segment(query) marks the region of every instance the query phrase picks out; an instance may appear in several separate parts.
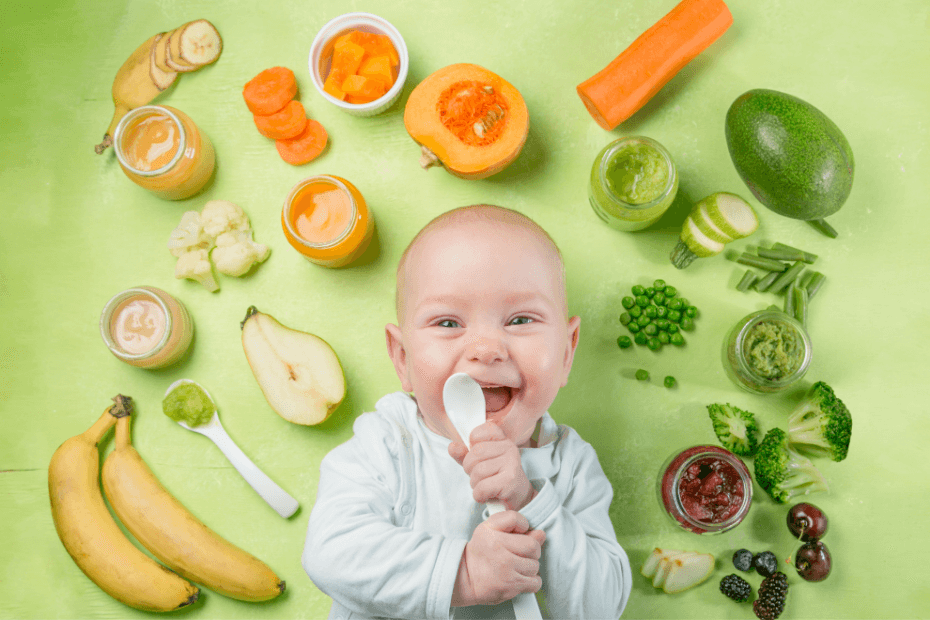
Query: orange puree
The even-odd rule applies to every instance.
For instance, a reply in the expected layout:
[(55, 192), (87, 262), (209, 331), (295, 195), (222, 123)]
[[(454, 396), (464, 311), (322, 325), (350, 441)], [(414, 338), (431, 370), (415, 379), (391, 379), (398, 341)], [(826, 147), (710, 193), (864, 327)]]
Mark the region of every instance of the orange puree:
[(179, 128), (167, 114), (156, 112), (142, 118), (136, 123), (129, 126), (125, 138), (127, 147), (125, 153), (128, 163), (135, 169), (145, 171), (157, 170), (168, 164), (177, 152), (180, 142)]
[(291, 205), (291, 218), (299, 236), (310, 243), (321, 244), (334, 241), (341, 236), (350, 222), (352, 205), (350, 195), (345, 191), (331, 183), (323, 182), (312, 182), (303, 188), (294, 198)]
[(303, 180), (293, 188), (286, 199), (282, 213), (282, 226), (288, 242), (309, 261), (327, 267), (340, 267), (348, 265), (360, 257), (370, 244), (374, 230), (374, 220), (363, 197), (356, 187), (343, 178), (331, 175), (319, 175)]

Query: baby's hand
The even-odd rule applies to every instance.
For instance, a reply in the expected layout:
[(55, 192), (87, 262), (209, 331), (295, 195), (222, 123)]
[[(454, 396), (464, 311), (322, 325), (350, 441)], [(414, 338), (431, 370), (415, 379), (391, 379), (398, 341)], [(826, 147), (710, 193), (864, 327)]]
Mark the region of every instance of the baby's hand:
[(536, 492), (523, 470), (519, 450), (515, 443), (506, 437), (500, 427), (492, 422), (487, 422), (473, 429), (470, 437), (471, 449), (469, 450), (461, 442), (453, 442), (449, 447), (449, 454), (461, 465), (469, 476), (475, 501), (482, 504), (491, 501), (501, 502), (508, 510), (520, 510), (535, 497)]
[(514, 511), (505, 511), (491, 516), (476, 528), (464, 551), (452, 596), (452, 606), (495, 605), (511, 599), (523, 592), (537, 592), (541, 587), (542, 581), (538, 574), (542, 545), (545, 540), (545, 533), (540, 530), (529, 530), (529, 523), (523, 515)]

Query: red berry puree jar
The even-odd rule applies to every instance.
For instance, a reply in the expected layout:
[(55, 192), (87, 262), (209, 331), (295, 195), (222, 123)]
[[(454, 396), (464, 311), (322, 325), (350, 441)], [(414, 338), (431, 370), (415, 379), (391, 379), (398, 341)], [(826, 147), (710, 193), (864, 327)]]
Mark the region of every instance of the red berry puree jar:
[(660, 504), (675, 523), (686, 530), (699, 534), (714, 534), (728, 531), (742, 522), (749, 510), (752, 497), (752, 479), (744, 463), (730, 451), (714, 445), (697, 445), (675, 453), (664, 463), (659, 473), (657, 489)]

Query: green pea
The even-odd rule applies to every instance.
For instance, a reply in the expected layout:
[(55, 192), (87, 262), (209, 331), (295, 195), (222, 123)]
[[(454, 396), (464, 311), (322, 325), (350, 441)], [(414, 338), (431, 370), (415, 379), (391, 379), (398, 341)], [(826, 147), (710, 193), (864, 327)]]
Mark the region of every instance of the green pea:
[(662, 346), (662, 344), (657, 338), (653, 337), (647, 340), (647, 346), (650, 350), (655, 351), (659, 350)]
[(663, 306), (657, 306), (656, 311), (656, 317), (659, 318), (667, 318), (667, 316), (669, 311), (667, 307)]
[(694, 306), (690, 306), (685, 310), (685, 314), (689, 317), (692, 318), (696, 317), (698, 313), (698, 309)]
[(666, 286), (664, 290), (664, 292), (667, 298), (671, 298), (676, 296), (677, 294), (677, 290), (675, 287), (671, 286)]
[(681, 310), (684, 311), (689, 305), (690, 307), (690, 302), (685, 298), (681, 297), (679, 298), (681, 301), (682, 305)]
[(649, 298), (644, 294), (642, 295), (638, 295), (635, 299), (635, 303), (639, 306), (644, 308), (650, 304)]
[(617, 340), (617, 344), (621, 349), (625, 349), (631, 347), (633, 343), (631, 339), (627, 336), (620, 336)]
[(643, 311), (644, 315), (650, 318), (657, 318), (657, 307), (652, 305), (648, 305), (650, 306), (645, 307)]
[(642, 331), (648, 336), (653, 336), (657, 334), (659, 330), (655, 324), (651, 323), (644, 326)]
[(668, 314), (668, 320), (672, 322), (678, 323), (682, 319), (682, 315), (680, 311), (676, 310), (671, 310)]
[(638, 318), (642, 313), (642, 308), (636, 305), (635, 305), (629, 308), (629, 314), (634, 318)]
[(656, 319), (653, 324), (655, 324), (659, 330), (667, 332), (671, 323), (666, 319)]
[(644, 287), (640, 285), (634, 285), (632, 288), (632, 292), (634, 296), (644, 295), (645, 293), (645, 287)]
[(677, 323), (674, 323), (670, 321), (667, 330), (670, 334), (674, 334), (679, 333), (680, 327)]
[(635, 334), (634, 339), (634, 343), (641, 345), (646, 345), (648, 338), (641, 330)]
[(667, 332), (663, 331), (660, 331), (657, 336), (658, 340), (663, 344), (669, 344), (670, 342), (670, 336)]
[(690, 317), (686, 317), (681, 320), (680, 326), (683, 331), (692, 331), (694, 328), (694, 322)]
[(655, 297), (656, 291), (653, 287), (647, 287), (645, 291), (646, 296), (650, 298), (651, 298)]
[(670, 339), (670, 343), (676, 346), (682, 346), (686, 343), (681, 333), (676, 333), (671, 335)]
[(667, 302), (667, 299), (664, 293), (660, 292), (657, 292), (652, 299), (654, 303), (658, 306), (662, 306), (664, 307)]
[(651, 317), (650, 317), (644, 313), (639, 317), (638, 317), (636, 321), (640, 326), (644, 326), (650, 323), (651, 323)]
[(653, 286), (657, 291), (661, 291), (665, 289), (666, 287), (666, 283), (664, 280), (660, 279), (656, 279), (653, 284)]
[(672, 310), (682, 310), (683, 306), (680, 298), (673, 298), (668, 302), (667, 306)]
[(667, 388), (673, 388), (676, 384), (676, 379), (672, 376), (666, 376), (664, 380), (664, 386)]
[(620, 315), (619, 319), (622, 325), (627, 325), (632, 321), (632, 317), (629, 312), (625, 312)]
[(649, 379), (649, 372), (644, 369), (638, 369), (635, 374), (636, 379), (641, 381), (645, 381)]
[(628, 309), (632, 307), (635, 303), (634, 297), (626, 296), (622, 298), (621, 303), (623, 307)]
[(634, 334), (640, 331), (641, 327), (636, 321), (632, 321), (626, 326), (629, 331)]

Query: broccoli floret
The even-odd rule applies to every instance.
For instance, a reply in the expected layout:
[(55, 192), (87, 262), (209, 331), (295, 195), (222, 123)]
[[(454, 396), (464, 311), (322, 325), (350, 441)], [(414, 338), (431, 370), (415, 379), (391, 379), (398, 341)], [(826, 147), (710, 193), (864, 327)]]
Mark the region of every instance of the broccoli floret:
[(835, 394), (832, 388), (824, 382), (818, 382), (813, 385), (805, 399), (788, 419), (788, 438), (790, 443), (796, 445), (798, 449), (809, 453), (813, 456), (827, 456), (836, 462), (846, 458), (851, 437), (852, 419), (849, 410)]
[(759, 446), (754, 459), (754, 469), (757, 483), (778, 503), (785, 503), (797, 496), (820, 491), (827, 491), (828, 487), (821, 473), (810, 460), (790, 446), (787, 433), (779, 428), (773, 428), (767, 432)]
[(758, 442), (758, 427), (753, 413), (738, 408), (729, 404), (712, 404), (707, 406), (709, 416), (713, 424), (714, 431), (723, 446), (738, 455), (749, 457), (756, 453)]

